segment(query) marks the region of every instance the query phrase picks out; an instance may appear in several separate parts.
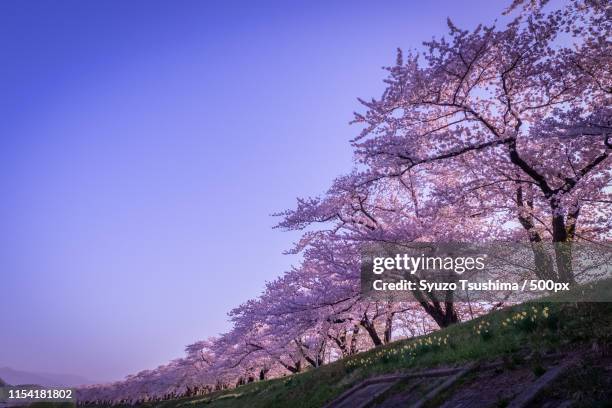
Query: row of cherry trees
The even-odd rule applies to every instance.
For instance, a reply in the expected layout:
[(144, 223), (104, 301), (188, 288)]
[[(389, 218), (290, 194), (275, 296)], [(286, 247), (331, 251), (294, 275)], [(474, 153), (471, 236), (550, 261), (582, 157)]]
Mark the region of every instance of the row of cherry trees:
[[(387, 69), (386, 89), (380, 98), (362, 102), (366, 110), (353, 119), (363, 130), (352, 142), (355, 154), (355, 169), (334, 181), (325, 196), (299, 199), (296, 208), (280, 213), (279, 229), (304, 231), (292, 252), (301, 254), (301, 263), (266, 286), (264, 293), (229, 312), (234, 328), (217, 338), (187, 346), (187, 356), (153, 370), (144, 371), (115, 384), (83, 388), (84, 399), (111, 401), (159, 398), (202, 393), (262, 379), (296, 373), (400, 338), (422, 334), (487, 311), (496, 305), (454, 303), (452, 293), (441, 301), (417, 292), (417, 302), (364, 299), (360, 294), (360, 256), (363, 249), (374, 243), (524, 240), (530, 243), (537, 276), (575, 284), (581, 281), (581, 272), (572, 267), (572, 242), (610, 240), (612, 203), (610, 154), (612, 150), (612, 47), (610, 43), (612, 6), (606, 1), (592, 0), (578, 1), (548, 10), (545, 2), (515, 1), (507, 12), (516, 16), (506, 27), (481, 26), (472, 31), (461, 30), (449, 21), (449, 36), (425, 43), (425, 52), (398, 53), (395, 65)], [(555, 243), (553, 252), (546, 250), (545, 244)]]

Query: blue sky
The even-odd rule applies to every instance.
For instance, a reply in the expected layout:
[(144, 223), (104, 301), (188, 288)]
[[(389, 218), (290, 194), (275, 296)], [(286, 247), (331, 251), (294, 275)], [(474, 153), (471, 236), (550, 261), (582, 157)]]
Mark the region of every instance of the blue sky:
[(351, 2), (125, 1), (4, 1), (0, 2), (0, 194), (0, 365), (22, 370), (73, 373), (105, 382), (182, 356), (185, 345), (228, 329), (226, 311), (260, 292), (265, 284), (288, 268), (295, 259), (281, 254), (298, 236), (271, 229), (276, 221), (269, 214), (294, 206), (295, 197), (324, 193), (332, 178), (351, 168), (351, 152), (348, 142), (359, 130), (347, 124), (359, 106), (355, 98), (378, 96), (382, 90), (383, 66), (393, 64), (396, 47), (411, 48), (446, 31), (446, 16), (465, 28), (496, 19), (507, 3), (481, 0)]

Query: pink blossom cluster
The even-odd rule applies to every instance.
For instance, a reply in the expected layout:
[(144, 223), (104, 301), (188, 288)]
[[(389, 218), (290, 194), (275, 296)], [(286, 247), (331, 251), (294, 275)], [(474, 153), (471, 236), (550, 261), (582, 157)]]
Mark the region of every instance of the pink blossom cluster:
[[(508, 12), (515, 17), (506, 27), (480, 26), (471, 31), (458, 29), (449, 19), (449, 36), (427, 42), (425, 52), (404, 54), (398, 50), (396, 63), (387, 69), (386, 89), (380, 98), (362, 102), (365, 111), (355, 114), (354, 123), (363, 128), (351, 143), (355, 156), (355, 168), (334, 180), (327, 192), (319, 197), (298, 199), (296, 207), (279, 214), (278, 228), (303, 231), (292, 251), (301, 254), (301, 263), (268, 284), (262, 294), (229, 312), (233, 328), (216, 338), (187, 346), (186, 356), (153, 370), (144, 371), (113, 384), (94, 386), (80, 390), (83, 400), (132, 401), (205, 393), (253, 381), (297, 373), (403, 337), (417, 336), (480, 314), (500, 305), (455, 303), (451, 293), (442, 301), (417, 294), (417, 302), (363, 299), (360, 293), (360, 256), (367, 244), (386, 243), (521, 240), (531, 243), (537, 276), (574, 284), (581, 281), (581, 272), (571, 265), (571, 242), (587, 240), (600, 242), (610, 240), (612, 216), (611, 161), (612, 143), (612, 58), (610, 2), (594, 0), (573, 1), (551, 10), (546, 1), (527, 2), (515, 0)], [(542, 243), (568, 243), (552, 253), (545, 250)]]

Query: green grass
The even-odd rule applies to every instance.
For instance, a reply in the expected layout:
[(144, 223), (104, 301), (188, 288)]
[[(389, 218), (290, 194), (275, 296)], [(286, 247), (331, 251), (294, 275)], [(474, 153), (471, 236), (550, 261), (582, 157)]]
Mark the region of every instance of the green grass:
[[(567, 351), (585, 345), (595, 343), (608, 347), (612, 342), (612, 303), (558, 303), (559, 297), (551, 298), (548, 302), (527, 303), (493, 312), (485, 316), (438, 331), (427, 336), (399, 341), (296, 375), (244, 385), (235, 389), (217, 392), (210, 395), (143, 404), (144, 407), (178, 408), (205, 407), (215, 408), (228, 407), (319, 407), (336, 397), (361, 380), (375, 375), (436, 367), (450, 367), (473, 361), (503, 359), (508, 366), (520, 365), (526, 355), (536, 356), (547, 353)], [(612, 291), (612, 280), (608, 280), (586, 290), (602, 291)], [(536, 364), (533, 370), (539, 370)]]

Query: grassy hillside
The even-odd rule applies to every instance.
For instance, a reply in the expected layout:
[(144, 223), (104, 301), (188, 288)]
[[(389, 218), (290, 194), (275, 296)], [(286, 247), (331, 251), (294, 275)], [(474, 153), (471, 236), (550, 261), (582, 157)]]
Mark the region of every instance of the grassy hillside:
[[(582, 349), (606, 350), (612, 342), (612, 303), (558, 303), (549, 301), (544, 303), (528, 303), (500, 310), (469, 322), (458, 324), (423, 337), (398, 341), (297, 375), (266, 381), (248, 384), (233, 390), (218, 392), (205, 397), (188, 398), (148, 404), (146, 406), (170, 408), (212, 407), (320, 407), (363, 379), (380, 374), (436, 367), (453, 367), (467, 362), (501, 360), (509, 367), (527, 365), (537, 374), (543, 368), (538, 363), (540, 356)], [(589, 405), (598, 399), (597, 373), (590, 372), (588, 384), (579, 378), (566, 378), (564, 387), (576, 387), (576, 393), (587, 393), (589, 386), (592, 392), (588, 397)], [(607, 281), (596, 286), (596, 291), (612, 291), (612, 281)], [(578, 377), (585, 375), (575, 372)]]

